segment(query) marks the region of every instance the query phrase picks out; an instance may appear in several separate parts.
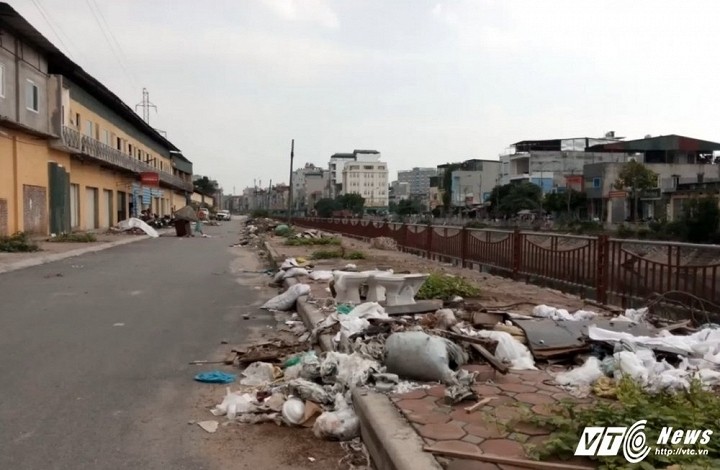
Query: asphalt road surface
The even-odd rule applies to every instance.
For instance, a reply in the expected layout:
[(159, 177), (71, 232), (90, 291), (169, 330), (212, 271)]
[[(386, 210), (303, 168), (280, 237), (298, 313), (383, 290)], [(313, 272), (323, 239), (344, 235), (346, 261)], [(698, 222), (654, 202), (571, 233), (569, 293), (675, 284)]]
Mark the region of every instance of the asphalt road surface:
[[(211, 435), (187, 421), (195, 419), (213, 419), (206, 408), (222, 396), (223, 387), (201, 384), (192, 380), (193, 374), (216, 366), (188, 366), (189, 360), (221, 359), (227, 347), (219, 345), (223, 339), (233, 344), (243, 343), (275, 324), (270, 314), (261, 314), (257, 307), (269, 296), (262, 275), (249, 272), (261, 268), (250, 250), (229, 247), (237, 238), (240, 220), (218, 226), (205, 228), (212, 238), (161, 237), (33, 268), (0, 275), (0, 447), (0, 469), (192, 469), (245, 468), (242, 458), (233, 463), (223, 458), (223, 445), (208, 445), (220, 432)], [(272, 458), (275, 453), (252, 441), (257, 451), (271, 454), (263, 459), (254, 459), (254, 468), (286, 468)], [(239, 438), (230, 445), (240, 448), (244, 442)], [(272, 437), (259, 439), (270, 446)], [(247, 313), (254, 314), (251, 320), (241, 319)]]

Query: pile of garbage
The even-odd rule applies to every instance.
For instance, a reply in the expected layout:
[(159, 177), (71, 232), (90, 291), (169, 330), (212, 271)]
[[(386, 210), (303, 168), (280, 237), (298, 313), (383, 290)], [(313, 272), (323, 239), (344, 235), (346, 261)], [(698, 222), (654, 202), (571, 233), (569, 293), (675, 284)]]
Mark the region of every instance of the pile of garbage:
[(240, 234), (239, 241), (234, 246), (245, 246), (250, 245), (256, 248), (260, 247), (263, 241), (261, 237), (262, 234), (273, 231), (280, 223), (270, 218), (248, 218), (245, 222)]
[(295, 234), (290, 237), (291, 238), (319, 239), (320, 238), (335, 238), (338, 236), (335, 234), (314, 229), (309, 229)]

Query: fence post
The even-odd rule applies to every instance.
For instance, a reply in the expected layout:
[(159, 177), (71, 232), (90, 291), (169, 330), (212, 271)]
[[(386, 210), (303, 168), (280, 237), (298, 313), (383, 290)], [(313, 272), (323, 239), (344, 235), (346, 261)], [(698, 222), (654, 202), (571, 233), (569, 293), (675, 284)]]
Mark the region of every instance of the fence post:
[(404, 221), (401, 225), (400, 234), (400, 246), (402, 247), (402, 251), (407, 252), (408, 244), (408, 234), (409, 228), (405, 222)]
[(432, 259), (432, 253), (431, 255), (432, 247), (432, 239), (433, 231), (432, 226), (429, 222), (426, 227), (426, 251), (427, 259)]
[(609, 264), (609, 237), (606, 235), (600, 235), (597, 240), (597, 268), (596, 293), (597, 301), (603, 304), (607, 304), (607, 296)]
[(517, 279), (521, 267), (522, 259), (522, 250), (523, 246), (522, 239), (522, 235), (520, 232), (519, 228), (515, 228), (515, 229), (512, 235), (513, 245), (513, 252), (512, 267), (513, 279)]
[(467, 254), (467, 250), (468, 238), (469, 233), (464, 225), (461, 229), (460, 234), (461, 241), (460, 248), (460, 267), (463, 268), (465, 267), (465, 262)]

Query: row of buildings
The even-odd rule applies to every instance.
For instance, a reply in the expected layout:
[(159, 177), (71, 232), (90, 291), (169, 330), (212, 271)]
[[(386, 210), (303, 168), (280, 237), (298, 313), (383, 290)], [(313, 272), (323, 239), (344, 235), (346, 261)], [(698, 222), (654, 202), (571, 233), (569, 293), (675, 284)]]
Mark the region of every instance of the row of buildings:
[(193, 165), (174, 144), (148, 124), (109, 89), (66, 56), (5, 2), (0, 4), (0, 234), (10, 234), (21, 231), (35, 234), (66, 233), (75, 230), (94, 230), (111, 226), (146, 209), (162, 216), (191, 202)]
[[(439, 210), (455, 214), (486, 213), (490, 208), (490, 196), (495, 186), (525, 182), (534, 184), (541, 188), (543, 194), (566, 193), (571, 190), (586, 193), (588, 205), (585, 211), (588, 218), (610, 223), (621, 223), (630, 217), (632, 204), (626, 191), (616, 189), (615, 185), (623, 165), (631, 161), (642, 163), (658, 175), (656, 188), (645, 189), (639, 196), (639, 217), (644, 219), (663, 218), (674, 221), (682, 211), (683, 200), (706, 194), (717, 194), (720, 190), (720, 143), (676, 135), (652, 136), (631, 140), (615, 136), (614, 132), (608, 132), (601, 138), (590, 137), (519, 141), (504, 151), (497, 160), (471, 159), (455, 163), (440, 164), (433, 168), (416, 168), (398, 171), (398, 179), (388, 183), (387, 164), (382, 161), (378, 152), (363, 150), (331, 155), (327, 170), (309, 163), (294, 172), (292, 188), (293, 206), (296, 213), (312, 213), (315, 203), (322, 198), (333, 198), (343, 194), (356, 193), (363, 196), (369, 209), (382, 212), (403, 200), (415, 200), (428, 211)], [(272, 210), (287, 210), (291, 188), (285, 184), (268, 188), (247, 188), (243, 197), (238, 199), (236, 209), (266, 208)]]

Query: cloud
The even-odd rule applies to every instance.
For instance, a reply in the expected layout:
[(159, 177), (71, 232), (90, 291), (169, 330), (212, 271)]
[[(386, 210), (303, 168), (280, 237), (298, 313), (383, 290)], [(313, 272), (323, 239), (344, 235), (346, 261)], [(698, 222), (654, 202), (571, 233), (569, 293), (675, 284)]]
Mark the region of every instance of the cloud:
[(261, 0), (262, 3), (276, 14), (287, 21), (315, 23), (327, 28), (338, 28), (340, 24), (338, 16), (326, 0)]

